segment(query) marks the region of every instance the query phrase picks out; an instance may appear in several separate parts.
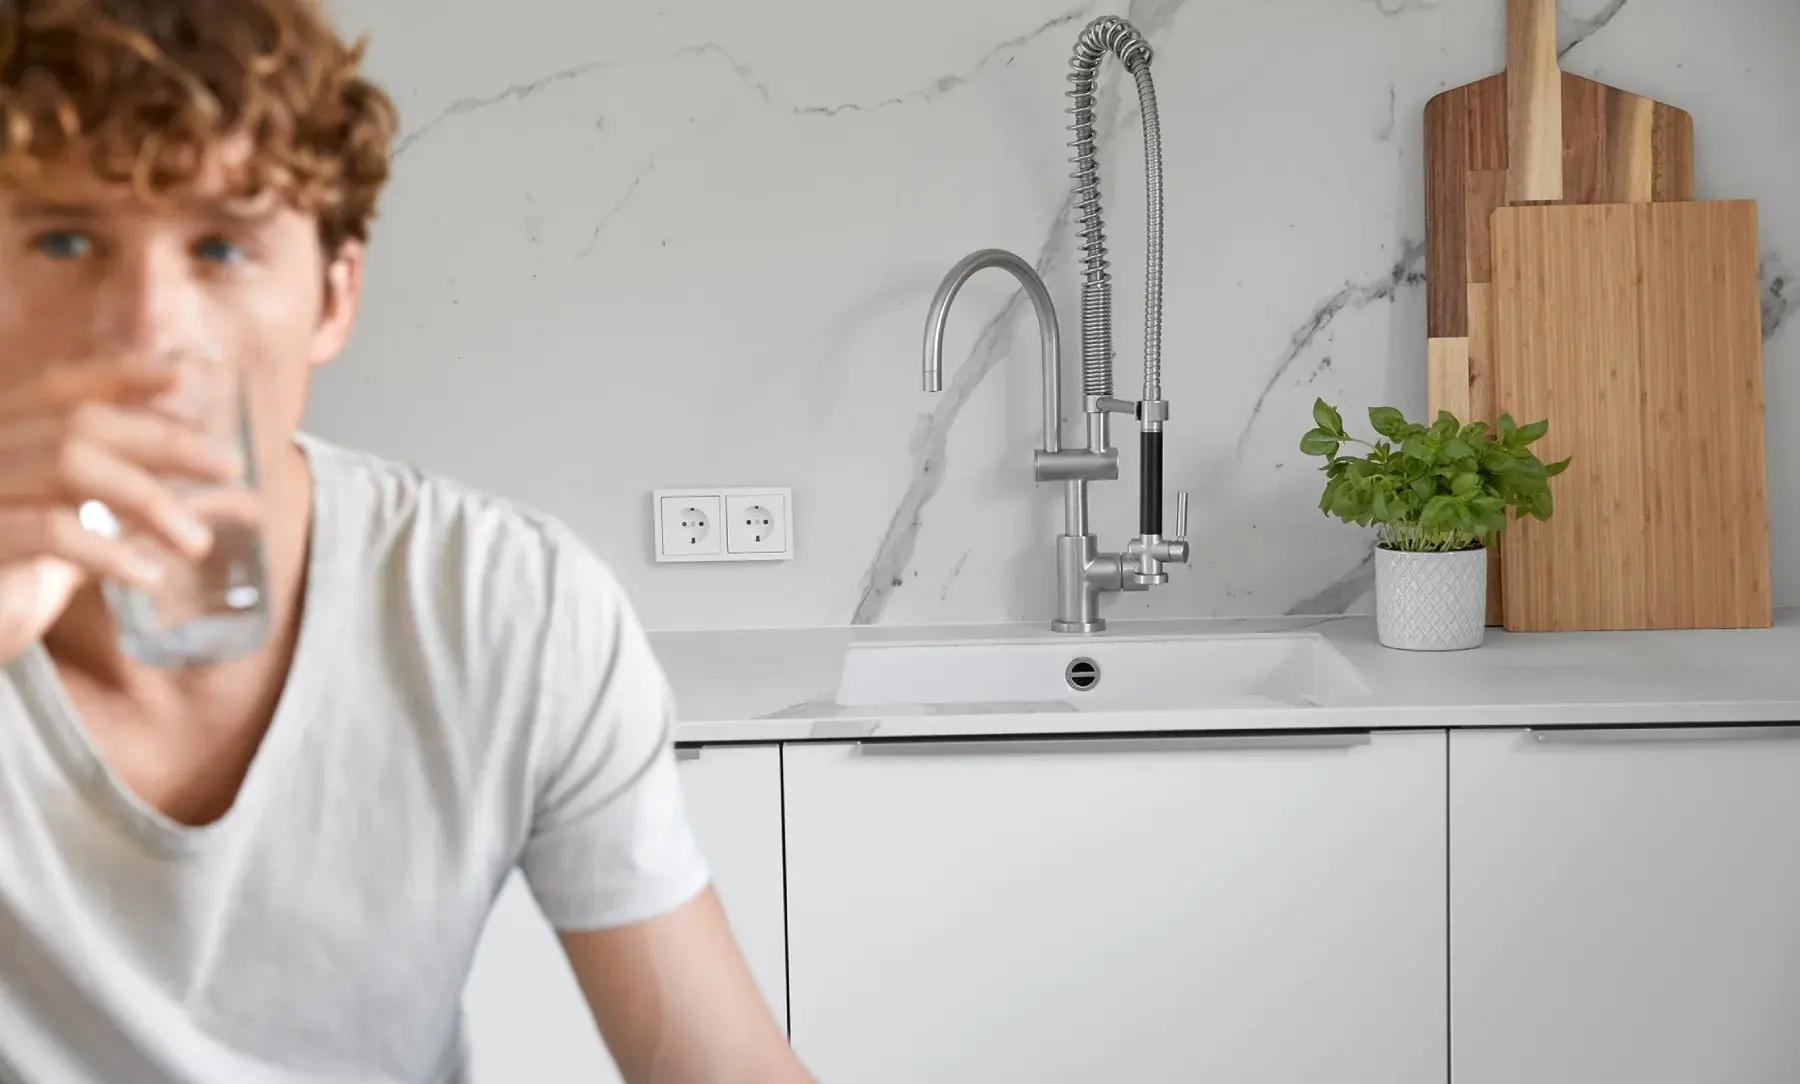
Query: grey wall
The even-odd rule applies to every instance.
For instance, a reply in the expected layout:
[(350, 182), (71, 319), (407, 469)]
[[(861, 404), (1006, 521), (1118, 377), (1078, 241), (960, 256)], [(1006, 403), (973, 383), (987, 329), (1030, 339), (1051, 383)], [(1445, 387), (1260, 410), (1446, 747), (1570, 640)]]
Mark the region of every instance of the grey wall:
[[(1293, 450), (1315, 394), (1346, 405), (1424, 408), (1421, 112), (1429, 95), (1500, 67), (1502, 0), (1151, 0), (1072, 7), (1052, 0), (574, 2), (570, 0), (384, 0), (340, 6), (404, 110), (396, 180), (376, 237), (367, 310), (350, 352), (318, 386), (310, 423), (315, 433), (415, 461), (548, 509), (570, 520), (617, 568), (653, 627), (713, 627), (1045, 618), (1058, 493), (1028, 480), (1038, 416), (1036, 332), (998, 272), (970, 284), (950, 333), (965, 396), (926, 397), (917, 380), (923, 313), (940, 275), (965, 252), (990, 244), (1015, 249), (1045, 268), (1073, 356), (1077, 317), (1062, 97), (1069, 49), (1087, 18), (1121, 12), (1153, 36), (1168, 170), (1166, 392), (1173, 401), (1169, 482), (1193, 493), (1196, 563), (1154, 598), (1120, 600), (1113, 614), (1262, 614), (1366, 608), (1368, 539), (1315, 513), (1317, 475)], [(1800, 7), (1791, 0), (1565, 0), (1565, 67), (1690, 109), (1697, 121), (1701, 197), (1761, 199), (1769, 297), (1768, 389), (1777, 600), (1800, 604), (1800, 483), (1790, 469), (1800, 437), (1800, 334), (1781, 321), (1800, 294), (1783, 259), (1800, 260)], [(707, 484), (794, 486), (799, 558), (781, 565), (656, 567), (650, 559), (650, 489)], [(1142, 170), (1135, 103), (1108, 79), (1102, 118), (1122, 389), (1135, 385), (1141, 338)], [(1117, 545), (1135, 521), (1129, 480), (1097, 496), (1103, 542)]]

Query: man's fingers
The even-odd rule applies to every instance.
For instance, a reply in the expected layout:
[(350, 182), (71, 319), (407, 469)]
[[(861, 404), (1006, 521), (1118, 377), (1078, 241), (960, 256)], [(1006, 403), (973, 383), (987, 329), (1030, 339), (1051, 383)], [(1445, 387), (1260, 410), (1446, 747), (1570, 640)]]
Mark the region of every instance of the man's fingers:
[(150, 412), (130, 410), (99, 402), (87, 402), (75, 408), (67, 417), (67, 437), (99, 444), (153, 473), (204, 482), (221, 483), (235, 480), (244, 468), (236, 450), (191, 424)]
[(53, 462), (23, 463), (15, 460), (0, 466), (0, 502), (61, 505), (70, 509), (92, 501), (101, 502), (122, 524), (151, 530), (179, 553), (198, 560), (211, 546), (211, 533), (203, 521), (183, 506), (172, 490), (144, 469), (93, 444), (74, 443), (55, 450)]
[(144, 403), (172, 389), (178, 374), (173, 366), (157, 365), (139, 361), (61, 366), (51, 370), (38, 380), (24, 387), (0, 389), (0, 420), (16, 417), (59, 413), (89, 401)]
[(240, 476), (243, 466), (237, 452), (192, 427), (154, 414), (124, 410), (104, 403), (88, 402), (61, 416), (20, 421), (0, 427), (0, 496), (42, 496), (67, 487), (68, 460), (95, 449), (124, 460), (152, 474), (200, 482), (226, 483)]
[(86, 529), (72, 509), (48, 505), (34, 506), (14, 505), (0, 508), (0, 566), (47, 556), (61, 558), (95, 576), (147, 590), (156, 588), (161, 578), (161, 568), (157, 563), (118, 540), (105, 538)]
[(209, 521), (255, 523), (261, 503), (251, 497), (206, 496), (183, 483), (199, 483), (234, 494), (245, 467), (237, 450), (193, 423), (155, 410), (177, 386), (179, 367), (139, 361), (61, 366), (18, 386), (0, 386), (0, 572), (16, 574), (48, 559), (86, 574), (146, 589), (155, 587), (169, 559), (200, 560), (215, 543)]
[(262, 492), (243, 487), (227, 487), (201, 490), (181, 495), (181, 505), (202, 522), (213, 526), (215, 533), (233, 527), (260, 529), (265, 526), (267, 507), (266, 497)]

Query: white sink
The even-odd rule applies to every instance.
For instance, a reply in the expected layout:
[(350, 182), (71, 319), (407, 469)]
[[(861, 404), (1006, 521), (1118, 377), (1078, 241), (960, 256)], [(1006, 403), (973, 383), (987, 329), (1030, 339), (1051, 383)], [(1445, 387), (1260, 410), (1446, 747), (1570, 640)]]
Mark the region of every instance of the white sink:
[(1240, 707), (1301, 707), (1346, 705), (1363, 698), (1368, 691), (1353, 666), (1324, 638), (1313, 633), (1178, 638), (854, 644), (847, 652), (837, 700), (843, 707), (980, 705), (989, 710), (1008, 704), (1028, 710), (1115, 712)]

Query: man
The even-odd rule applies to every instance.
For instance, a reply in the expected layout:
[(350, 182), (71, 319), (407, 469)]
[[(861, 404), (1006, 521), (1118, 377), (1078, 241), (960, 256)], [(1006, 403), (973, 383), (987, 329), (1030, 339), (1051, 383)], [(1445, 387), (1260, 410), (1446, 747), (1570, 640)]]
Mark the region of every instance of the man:
[[(30, 1083), (211, 1084), (465, 1081), (460, 992), (492, 899), (511, 870), (520, 867), (561, 940), (615, 1060), (632, 1084), (782, 1084), (807, 1080), (751, 982), (685, 822), (671, 749), (669, 693), (639, 625), (609, 572), (561, 524), (401, 467), (297, 435), (310, 373), (341, 351), (358, 310), (367, 229), (386, 175), (394, 111), (311, 0), (8, 0), (0, 3), (0, 839), (0, 1076)], [(205, 337), (247, 369), (258, 441), (273, 608), (271, 634), (255, 655), (215, 666), (154, 670), (122, 654), (100, 582), (144, 585), (153, 575), (119, 543), (82, 529), (76, 510), (91, 500), (192, 558), (210, 541), (170, 480), (224, 478), (233, 465), (147, 405), (168, 386), (153, 360)]]

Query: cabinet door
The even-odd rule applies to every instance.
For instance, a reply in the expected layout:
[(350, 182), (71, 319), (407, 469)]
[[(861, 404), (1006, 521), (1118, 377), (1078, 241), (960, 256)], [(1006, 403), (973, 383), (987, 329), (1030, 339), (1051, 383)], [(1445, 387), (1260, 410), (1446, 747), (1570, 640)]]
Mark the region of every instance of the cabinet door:
[[(555, 937), (517, 874), (502, 892), (476, 955), (465, 999), (475, 1081), (528, 1081), (532, 1084), (615, 1084), (620, 1080)], [(780, 749), (772, 745), (683, 751), (681, 769), (688, 816), (713, 872), (715, 885), (750, 967), (780, 1022), (787, 1020), (782, 870)]]
[(995, 1081), (1278, 1084), (1441, 1084), (1446, 1078), (1445, 735), (1438, 732), (1355, 738), (1321, 735), (1214, 742), (1176, 740), (790, 746), (786, 760), (792, 1037), (804, 1063), (822, 1079), (874, 1084), (991, 1084)]
[(784, 889), (781, 748), (777, 746), (703, 748), (683, 751), (682, 774), (688, 814), (711, 869), (734, 935), (778, 1023), (787, 1027), (787, 957)]
[(1453, 1076), (1457, 1084), (1593, 1084), (1604, 1080), (1640, 1084), (1793, 1084), (1800, 1076), (1800, 840), (1800, 729), (1753, 728), (1734, 730), (1459, 732), (1451, 738)]

